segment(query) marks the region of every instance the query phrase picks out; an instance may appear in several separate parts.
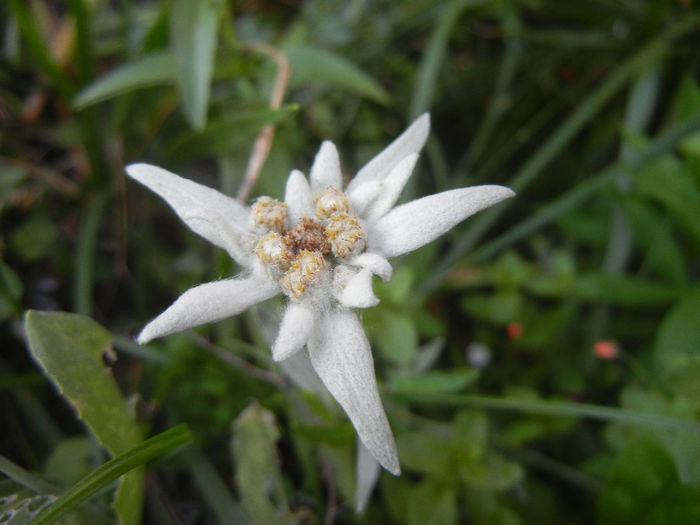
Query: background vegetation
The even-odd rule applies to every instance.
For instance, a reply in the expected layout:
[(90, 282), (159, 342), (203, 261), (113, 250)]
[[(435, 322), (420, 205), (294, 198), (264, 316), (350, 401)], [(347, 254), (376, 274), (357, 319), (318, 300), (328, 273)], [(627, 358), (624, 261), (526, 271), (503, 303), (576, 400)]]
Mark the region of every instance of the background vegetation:
[[(692, 0), (539, 0), (374, 2), (352, 1), (296, 2), (12, 0), (0, 4), (0, 396), (1, 401), (0, 522), (24, 523), (63, 493), (66, 523), (137, 522), (174, 523), (688, 523), (700, 521), (700, 116), (698, 9)], [(307, 170), (322, 139), (338, 143), (348, 177), (425, 110), (431, 113), (433, 132), (405, 198), (468, 185), (497, 182), (514, 188), (519, 196), (464, 223), (450, 235), (399, 261), (391, 284), (374, 283), (382, 303), (364, 316), (404, 472), (399, 479), (384, 472), (363, 517), (353, 513), (355, 432), (337, 407), (295, 387), (271, 360), (267, 338), (280, 309), (274, 302), (235, 318), (140, 348), (131, 341), (140, 328), (188, 287), (238, 272), (227, 256), (188, 231), (166, 205), (124, 176), (123, 165), (145, 160), (236, 196), (256, 138), (266, 125), (276, 125), (271, 150), (252, 193), (279, 196), (291, 168)], [(279, 106), (273, 99), (286, 60), (292, 73)], [(22, 319), (26, 309), (71, 311), (86, 317), (35, 312)], [(67, 496), (98, 494), (78, 508)], [(135, 465), (116, 494), (114, 479)], [(173, 427), (172, 432), (140, 445), (143, 439)], [(103, 351), (111, 338), (116, 352)]]

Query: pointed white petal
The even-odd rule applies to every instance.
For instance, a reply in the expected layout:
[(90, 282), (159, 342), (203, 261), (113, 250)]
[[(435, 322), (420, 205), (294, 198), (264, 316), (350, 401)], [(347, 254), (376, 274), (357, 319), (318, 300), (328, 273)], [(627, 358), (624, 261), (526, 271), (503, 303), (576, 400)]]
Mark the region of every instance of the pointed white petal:
[(237, 239), (248, 229), (249, 211), (242, 203), (211, 188), (181, 177), (159, 167), (140, 163), (130, 165), (125, 168), (128, 175), (153, 191), (163, 198), (191, 229), (214, 244), (230, 252), (229, 239), (219, 233), (225, 222), (229, 232), (234, 232)]
[(341, 190), (342, 176), (338, 152), (334, 144), (329, 141), (324, 141), (320, 149), (315, 158), (310, 174), (311, 187), (314, 197), (325, 189), (330, 187)]
[(283, 361), (279, 362), (279, 366), (287, 377), (300, 389), (309, 391), (314, 393), (321, 398), (325, 405), (329, 405), (333, 402), (331, 398), (330, 394), (321, 380), (314, 370), (307, 351), (303, 349)]
[(181, 214), (182, 220), (194, 231), (206, 239), (210, 240), (215, 239), (221, 240), (221, 243), (214, 243), (227, 251), (234, 260), (248, 269), (251, 265), (252, 253), (248, 250), (244, 249), (240, 231), (234, 229), (229, 222), (222, 217), (214, 210), (205, 210), (198, 208), (191, 208)]
[(380, 472), (380, 466), (359, 438), (357, 441), (356, 480), (356, 490), (355, 494), (356, 510), (358, 514), (362, 513), (366, 507), (373, 490), (377, 483)]
[(275, 361), (281, 361), (291, 356), (303, 348), (306, 344), (309, 338), (316, 319), (315, 311), (302, 303), (296, 303), (290, 301), (284, 314), (276, 340), (272, 347), (272, 356)]
[(372, 288), (372, 273), (369, 269), (363, 268), (347, 281), (347, 282), (337, 298), (342, 305), (349, 308), (366, 308), (375, 306), (379, 303), (379, 299), (374, 294)]
[(351, 259), (347, 264), (350, 266), (358, 266), (369, 269), (374, 274), (379, 276), (383, 281), (388, 282), (391, 278), (393, 270), (391, 265), (387, 259), (377, 253), (365, 252)]
[(314, 211), (313, 199), (310, 186), (305, 176), (299, 170), (293, 170), (290, 175), (286, 184), (285, 201), (290, 225), (295, 225), (301, 217), (313, 217)]
[(387, 257), (394, 257), (414, 250), (432, 241), (471, 215), (514, 195), (513, 191), (506, 187), (493, 185), (485, 185), (447, 191), (412, 201), (395, 208), (373, 224), (368, 235), (371, 250), (382, 254)]
[(372, 180), (356, 186), (351, 190), (347, 189), (346, 194), (353, 210), (358, 216), (363, 217), (366, 209), (377, 197), (381, 189), (381, 185), (380, 181)]
[(410, 127), (382, 151), (365, 165), (357, 174), (349, 184), (347, 190), (352, 191), (359, 185), (370, 180), (380, 180), (384, 178), (398, 162), (410, 154), (417, 153), (421, 150), (427, 139), (430, 128), (430, 115), (426, 113), (413, 122)]
[(378, 393), (371, 350), (361, 324), (356, 315), (347, 309), (327, 311), (321, 319), (308, 343), (309, 354), (313, 367), (328, 389), (348, 415), (360, 438), (370, 452), (380, 464), (394, 475), (400, 475), (400, 469), (395, 442)]
[(237, 314), (256, 304), (265, 300), (276, 294), (280, 290), (275, 283), (254, 278), (247, 279), (232, 279), (217, 281), (200, 285), (185, 292), (167, 309), (145, 327), (139, 335), (137, 340), (140, 344), (144, 344), (155, 338), (165, 336), (207, 323), (215, 322)]
[(419, 156), (416, 154), (410, 154), (403, 159), (394, 167), (386, 178), (382, 181), (382, 188), (377, 197), (370, 205), (362, 217), (369, 221), (374, 221), (385, 215), (394, 205), (398, 199), (406, 183), (411, 175)]

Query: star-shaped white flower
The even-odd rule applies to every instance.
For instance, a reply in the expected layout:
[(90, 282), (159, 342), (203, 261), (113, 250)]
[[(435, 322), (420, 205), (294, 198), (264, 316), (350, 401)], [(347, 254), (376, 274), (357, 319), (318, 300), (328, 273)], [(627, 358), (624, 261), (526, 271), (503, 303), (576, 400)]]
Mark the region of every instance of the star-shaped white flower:
[(412, 171), (429, 133), (429, 115), (418, 118), (407, 130), (359, 171), (343, 191), (339, 155), (332, 141), (323, 142), (311, 169), (309, 182), (300, 171), (293, 171), (286, 184), (285, 203), (262, 196), (250, 208), (219, 192), (148, 164), (132, 164), (125, 169), (130, 176), (160, 195), (192, 230), (226, 251), (247, 270), (244, 276), (202, 284), (187, 291), (145, 328), (137, 338), (140, 343), (232, 316), (281, 292), (289, 299), (271, 355), (280, 362), (307, 347), (312, 367), (352, 421), (364, 446), (383, 467), (397, 476), (400, 472), (395, 442), (378, 393), (371, 350), (361, 323), (352, 309), (370, 307), (379, 303), (371, 288), (373, 274), (388, 282), (393, 270), (387, 259), (407, 253), (432, 241), (469, 216), (515, 194), (503, 186), (487, 185), (447, 191), (394, 207)]

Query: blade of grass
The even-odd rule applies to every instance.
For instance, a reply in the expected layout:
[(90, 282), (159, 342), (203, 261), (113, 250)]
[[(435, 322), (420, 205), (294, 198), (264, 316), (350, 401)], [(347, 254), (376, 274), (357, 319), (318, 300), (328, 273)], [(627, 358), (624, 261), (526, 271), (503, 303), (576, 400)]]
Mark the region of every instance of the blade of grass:
[[(696, 27), (699, 17), (688, 17), (669, 28), (620, 65), (607, 79), (584, 100), (568, 119), (567, 119), (551, 134), (549, 138), (530, 158), (507, 184), (515, 191), (520, 192), (527, 188), (576, 135), (632, 77), (656, 62), (665, 54), (671, 41)], [(424, 292), (436, 287), (446, 271), (456, 262), (460, 255), (474, 246), (488, 229), (511, 204), (507, 201), (482, 213), (472, 221), (466, 233), (455, 242), (449, 251), (437, 266), (431, 276), (421, 285)]]
[(53, 523), (59, 518), (127, 472), (133, 469), (188, 443), (192, 440), (192, 436), (186, 425), (179, 425), (155, 436), (143, 442), (125, 453), (118, 456), (104, 464), (94, 471), (86, 476), (62, 495), (51, 505), (42, 511), (31, 523), (35, 525)]
[(0, 472), (9, 478), (35, 493), (42, 494), (56, 494), (61, 491), (59, 489), (36, 474), (28, 471), (13, 462), (4, 456), (0, 454)]
[(82, 109), (86, 107), (143, 87), (159, 85), (169, 85), (175, 82), (177, 75), (175, 60), (169, 51), (153, 53), (137, 58), (118, 67), (94, 81), (79, 92), (73, 100), (73, 104), (76, 109)]
[(429, 109), (433, 99), (438, 73), (443, 61), (450, 35), (457, 20), (464, 9), (477, 6), (485, 0), (454, 0), (442, 10), (441, 17), (432, 34), (418, 69), (416, 84), (409, 109), (409, 121), (413, 120)]
[(593, 193), (606, 185), (614, 182), (624, 173), (637, 169), (645, 163), (658, 156), (671, 150), (679, 141), (700, 129), (700, 115), (688, 121), (677, 125), (650, 144), (644, 152), (627, 165), (617, 163), (605, 169), (598, 174), (581, 183), (544, 207), (538, 212), (505, 233), (484, 245), (470, 256), (470, 260), (480, 262), (487, 259), (507, 246), (525, 237), (579, 204)]
[(79, 235), (76, 256), (74, 288), (74, 308), (77, 313), (87, 316), (91, 316), (93, 307), (93, 287), (97, 237), (100, 223), (108, 198), (107, 192), (103, 191), (98, 194), (88, 206)]
[[(660, 88), (659, 75), (658, 71), (652, 70), (634, 83), (630, 90), (627, 101), (624, 124), (626, 130), (635, 133), (643, 134), (651, 119), (658, 97)], [(613, 204), (612, 219), (602, 263), (602, 272), (616, 274), (623, 272), (628, 263), (631, 254), (634, 241), (632, 227), (621, 202), (617, 199)], [(610, 305), (598, 304), (591, 313), (588, 332), (589, 344), (602, 337), (608, 323), (610, 315)], [(621, 162), (626, 163), (633, 161), (637, 154), (627, 143), (623, 142), (619, 155)], [(616, 180), (620, 192), (626, 192), (629, 185), (629, 175), (623, 174)]]
[(541, 415), (560, 417), (571, 417), (595, 419), (615, 423), (620, 423), (657, 428), (681, 430), (700, 433), (700, 422), (629, 410), (583, 403), (577, 403), (561, 401), (541, 401), (510, 399), (493, 396), (475, 395), (446, 394), (442, 395), (411, 393), (395, 393), (397, 397), (420, 403), (454, 406), (466, 406), (494, 410), (513, 411)]
[(75, 21), (76, 33), (76, 58), (75, 62), (77, 66), (78, 80), (81, 85), (90, 80), (94, 74), (94, 58), (92, 42), (90, 36), (90, 25), (89, 14), (83, 1), (81, 0), (69, 0), (69, 7)]
[(505, 45), (494, 88), (489, 104), (483, 119), (468, 149), (462, 169), (455, 170), (459, 173), (469, 171), (473, 163), (477, 160), (505, 109), (505, 103), (508, 95), (507, 91), (515, 74), (523, 49), (522, 41), (514, 35), (519, 31), (520, 23), (518, 15), (512, 7), (504, 13), (502, 21), (503, 32), (505, 36)]
[(34, 58), (38, 63), (44, 74), (50, 78), (63, 96), (69, 98), (74, 90), (74, 86), (69, 78), (61, 69), (52, 57), (44, 41), (32, 15), (29, 10), (29, 3), (22, 0), (9, 0), (10, 8), (16, 19), (20, 30)]
[(200, 451), (190, 448), (184, 455), (185, 461), (196, 482), (200, 489), (203, 496), (217, 516), (220, 523), (227, 523), (246, 524), (248, 520), (240, 505), (232, 497), (231, 492), (211, 464)]

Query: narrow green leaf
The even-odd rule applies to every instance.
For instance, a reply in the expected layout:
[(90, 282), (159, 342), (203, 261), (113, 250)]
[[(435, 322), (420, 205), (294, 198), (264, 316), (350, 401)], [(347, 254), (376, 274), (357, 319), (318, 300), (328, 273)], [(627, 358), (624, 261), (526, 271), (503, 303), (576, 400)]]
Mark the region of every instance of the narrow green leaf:
[(685, 263), (681, 247), (671, 230), (668, 218), (657, 211), (652, 206), (637, 199), (629, 199), (622, 203), (628, 218), (638, 240), (645, 250), (645, 265), (656, 271), (660, 277), (664, 278), (671, 283), (679, 286), (685, 283), (686, 279)]
[(89, 204), (81, 222), (75, 265), (74, 292), (75, 311), (81, 315), (90, 316), (92, 312), (95, 262), (97, 255), (97, 240), (101, 219), (108, 200), (108, 194), (105, 190), (97, 194)]
[(38, 493), (45, 493), (49, 494), (58, 492), (58, 488), (48, 482), (43, 478), (36, 474), (28, 471), (24, 469), (20, 466), (14, 463), (4, 456), (0, 455), (0, 472), (8, 478), (13, 480), (31, 491)]
[(294, 521), (289, 510), (283, 486), (276, 446), (279, 435), (273, 413), (254, 402), (249, 405), (233, 423), (232, 451), (236, 461), (236, 482), (243, 505), (254, 523), (267, 524), (286, 524)]
[(457, 392), (466, 388), (477, 380), (480, 372), (476, 369), (464, 367), (458, 367), (447, 370), (432, 370), (416, 376), (398, 377), (391, 382), (391, 392), (441, 393)]
[(443, 7), (441, 16), (432, 33), (421, 60), (417, 75), (416, 83), (409, 110), (409, 120), (413, 120), (423, 113), (429, 110), (434, 94), (440, 68), (444, 60), (449, 38), (456, 23), (465, 8), (477, 6), (485, 0), (454, 0)]
[(601, 302), (630, 306), (651, 306), (668, 303), (676, 298), (680, 290), (676, 287), (643, 280), (625, 274), (609, 274), (592, 272), (587, 274), (575, 277), (570, 291), (572, 295), (586, 301)]
[[(679, 141), (700, 129), (700, 115), (689, 120), (678, 124), (650, 143), (646, 149), (627, 166), (617, 163), (605, 169), (581, 183), (546, 205), (530, 217), (475, 251), (471, 258), (476, 261), (483, 261), (505, 247), (525, 237), (581, 203), (597, 191), (615, 181), (622, 173), (637, 169), (645, 163), (665, 153), (676, 146)], [(423, 287), (428, 288), (437, 284), (439, 278), (433, 277)]]
[(193, 1), (189, 0), (173, 0), (170, 13), (172, 50), (177, 64), (178, 84), (186, 117), (194, 128), (200, 130), (205, 127), (215, 57), (220, 15), (223, 5), (222, 0)]
[(99, 78), (81, 90), (73, 99), (73, 106), (77, 109), (82, 109), (89, 106), (134, 90), (149, 86), (174, 84), (177, 78), (177, 70), (174, 56), (168, 51), (154, 53), (138, 58), (119, 67)]
[(303, 83), (322, 82), (348, 91), (382, 104), (389, 104), (391, 98), (380, 85), (368, 75), (344, 58), (329, 51), (305, 46), (293, 46), (283, 50), (291, 65), (293, 81), (298, 84)]
[[(580, 131), (632, 77), (660, 60), (667, 51), (670, 42), (693, 29), (697, 22), (697, 17), (689, 17), (666, 30), (617, 67), (599, 86), (577, 105), (577, 109), (552, 132), (548, 138), (508, 182), (509, 186), (517, 192), (524, 190), (533, 182)], [(473, 247), (508, 207), (507, 202), (482, 213), (473, 220), (467, 233), (458, 239), (433, 271), (433, 275), (423, 283), (422, 290), (428, 290), (434, 288), (444, 276), (445, 272), (455, 263), (459, 256)], [(501, 237), (513, 235), (512, 231), (523, 229), (522, 223)]]
[(657, 428), (665, 428), (678, 429), (700, 432), (700, 422), (639, 412), (612, 407), (578, 403), (555, 401), (543, 401), (524, 399), (514, 399), (492, 396), (449, 394), (434, 394), (396, 393), (395, 396), (415, 402), (440, 405), (473, 407), (487, 409), (512, 411), (561, 417), (573, 417), (588, 418), (620, 423)]
[[(49, 378), (56, 384), (60, 391), (70, 402), (96, 438), (114, 457), (139, 443), (141, 439), (140, 431), (130, 416), (118, 387), (108, 368), (102, 362), (103, 353), (110, 351), (110, 334), (93, 320), (79, 315), (61, 312), (48, 312), (28, 311), (25, 318), (25, 327), (31, 353)], [(142, 471), (136, 470), (125, 477), (118, 490), (114, 505), (124, 523), (137, 524), (140, 520), (143, 476)]]
[(700, 285), (695, 285), (687, 291), (666, 315), (660, 325), (654, 345), (654, 356), (657, 367), (669, 385), (673, 385), (674, 392), (681, 393), (696, 403), (700, 403), (700, 385), (697, 378), (700, 373), (700, 332), (697, 327), (700, 316)]
[(637, 179), (637, 188), (639, 192), (660, 203), (667, 207), (676, 218), (682, 227), (690, 232), (695, 238), (696, 242), (700, 244), (700, 216), (697, 212), (700, 208), (700, 187), (695, 180), (692, 172), (686, 164), (677, 159), (670, 156), (666, 156), (651, 164)]
[[(128, 472), (191, 441), (192, 437), (190, 432), (186, 425), (181, 425), (163, 432), (143, 442), (110, 460), (82, 479), (57, 499), (54, 503), (38, 515), (31, 525), (36, 525), (52, 523), (84, 501)], [(140, 519), (140, 507), (139, 514), (131, 517), (134, 521), (121, 521), (125, 524), (138, 523)]]
[(52, 57), (47, 45), (42, 38), (39, 28), (34, 17), (31, 12), (29, 3), (22, 0), (9, 0), (9, 6), (15, 17), (23, 37), (26, 41), (31, 52), (41, 68), (44, 74), (48, 76), (60, 91), (62, 95), (68, 97), (72, 94), (74, 87), (69, 78), (63, 71)]
[(219, 523), (230, 523), (240, 525), (249, 523), (241, 507), (234, 499), (229, 487), (222, 479), (216, 469), (202, 453), (194, 447), (188, 447), (183, 456), (186, 463), (203, 497), (208, 503), (217, 516)]

